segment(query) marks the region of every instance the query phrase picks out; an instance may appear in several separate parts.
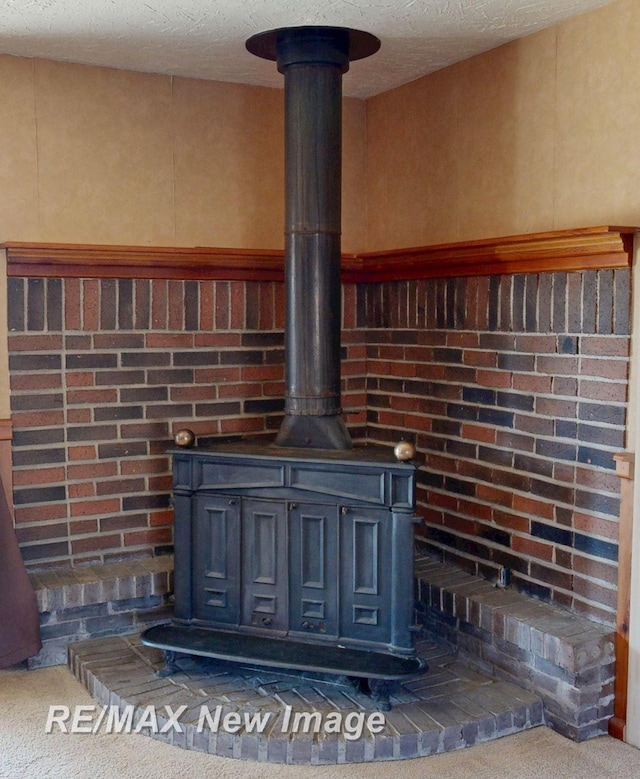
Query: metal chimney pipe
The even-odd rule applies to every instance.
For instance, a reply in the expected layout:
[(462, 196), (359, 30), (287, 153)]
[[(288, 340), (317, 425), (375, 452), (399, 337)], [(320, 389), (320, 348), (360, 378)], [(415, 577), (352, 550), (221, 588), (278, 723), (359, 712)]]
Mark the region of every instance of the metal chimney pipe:
[(257, 56), (276, 61), (285, 83), (285, 261), (286, 307), (285, 350), (286, 394), (285, 417), (275, 442), (277, 446), (323, 449), (349, 449), (353, 444), (342, 417), (340, 401), (341, 253), (341, 188), (342, 74), (348, 70), (350, 61), (372, 55), (381, 45), (377, 37), (365, 32), (335, 27), (305, 26), (270, 31), (251, 37), (246, 44), (248, 50)]

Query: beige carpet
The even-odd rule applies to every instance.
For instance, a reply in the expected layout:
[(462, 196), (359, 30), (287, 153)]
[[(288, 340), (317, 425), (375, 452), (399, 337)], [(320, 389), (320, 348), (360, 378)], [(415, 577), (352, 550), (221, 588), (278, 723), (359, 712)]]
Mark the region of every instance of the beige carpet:
[(55, 731), (47, 735), (44, 731), (50, 705), (89, 705), (94, 703), (87, 692), (64, 666), (26, 672), (14, 669), (0, 671), (0, 778), (7, 779), (53, 778), (58, 779), (147, 779), (193, 777), (289, 779), (299, 778), (341, 779), (396, 776), (408, 779), (454, 779), (617, 779), (640, 776), (640, 750), (606, 737), (576, 744), (542, 727), (452, 753), (411, 760), (323, 767), (282, 765), (246, 762), (180, 749), (139, 734), (66, 734)]

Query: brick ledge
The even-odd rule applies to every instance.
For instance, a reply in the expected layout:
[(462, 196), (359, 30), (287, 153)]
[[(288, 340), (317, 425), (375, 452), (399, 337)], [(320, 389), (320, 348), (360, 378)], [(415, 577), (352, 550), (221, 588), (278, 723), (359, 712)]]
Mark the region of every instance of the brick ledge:
[(562, 734), (577, 741), (607, 733), (608, 722), (613, 714), (613, 687), (615, 678), (614, 633), (612, 629), (512, 590), (498, 588), (486, 580), (420, 553), (416, 559), (416, 587), (418, 619), (457, 648), (460, 653), (489, 673), (538, 694), (543, 700), (548, 724)]
[(43, 646), (39, 654), (27, 661), (29, 669), (67, 663), (67, 644), (85, 639), (137, 632), (153, 624), (170, 619), (172, 611), (166, 602), (172, 587), (173, 555), (133, 561), (30, 573), (30, 579), (37, 597)]

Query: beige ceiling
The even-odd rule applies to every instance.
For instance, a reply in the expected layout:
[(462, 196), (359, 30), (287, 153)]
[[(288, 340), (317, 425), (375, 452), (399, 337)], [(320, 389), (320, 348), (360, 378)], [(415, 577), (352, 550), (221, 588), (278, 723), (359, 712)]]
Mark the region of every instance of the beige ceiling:
[(605, 4), (611, 0), (0, 0), (0, 53), (61, 60), (151, 72), (279, 87), (283, 82), (273, 63), (255, 58), (246, 51), (244, 41), (254, 33), (279, 27), (317, 24), (353, 27), (375, 33), (382, 41), (382, 49), (372, 58), (353, 63), (344, 81), (344, 94), (365, 98), (390, 89), (448, 65)]

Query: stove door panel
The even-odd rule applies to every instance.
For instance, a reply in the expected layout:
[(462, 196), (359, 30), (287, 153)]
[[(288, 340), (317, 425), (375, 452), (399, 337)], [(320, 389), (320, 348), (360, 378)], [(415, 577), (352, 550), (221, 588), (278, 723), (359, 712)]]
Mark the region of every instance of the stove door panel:
[(371, 642), (388, 644), (391, 640), (391, 559), (390, 536), (391, 516), (389, 511), (384, 509), (364, 509), (344, 506), (341, 510), (340, 525), (342, 571), (341, 580), (342, 591), (341, 604), (341, 635), (347, 638)]
[(242, 548), (243, 605), (242, 624), (266, 630), (286, 631), (288, 625), (287, 570), (287, 543), (286, 506), (284, 502), (253, 499), (243, 499), (242, 520), (243, 543)]
[(238, 625), (240, 617), (240, 499), (227, 496), (198, 495), (195, 499), (195, 535), (193, 539), (195, 618), (202, 620)]
[(296, 632), (300, 631), (306, 634), (337, 636), (338, 619), (337, 615), (338, 577), (337, 505), (300, 504), (290, 503), (289, 508), (290, 560), (290, 630)]

